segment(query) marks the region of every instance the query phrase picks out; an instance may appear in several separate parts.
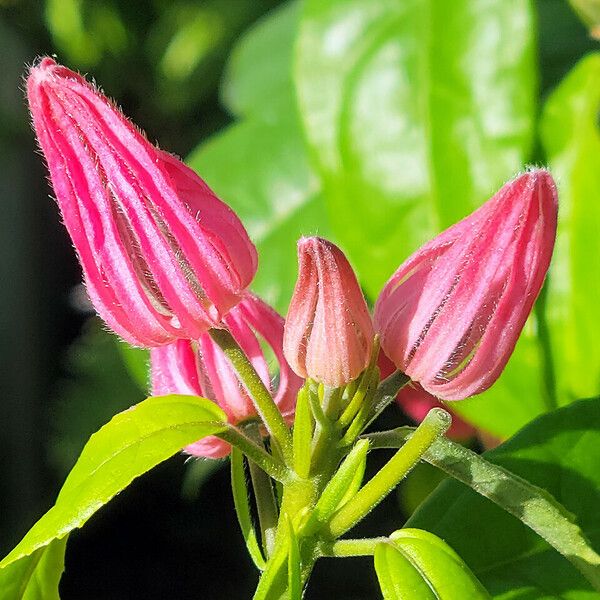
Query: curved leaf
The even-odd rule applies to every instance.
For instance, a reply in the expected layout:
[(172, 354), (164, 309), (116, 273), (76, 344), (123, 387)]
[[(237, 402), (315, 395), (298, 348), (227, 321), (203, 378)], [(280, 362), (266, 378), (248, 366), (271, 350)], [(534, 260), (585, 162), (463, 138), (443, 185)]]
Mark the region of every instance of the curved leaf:
[(534, 25), (528, 0), (501, 0), (440, 2), (429, 0), (308, 0), (303, 11), (298, 39), (295, 72), (298, 101), (307, 136), (322, 173), (333, 229), (357, 266), (368, 292), (374, 297), (395, 267), (424, 241), (467, 214), (524, 165), (531, 146), (536, 79), (533, 55)]
[[(523, 598), (577, 600), (597, 599), (598, 594), (574, 567), (520, 521), (457, 481), (448, 481), (441, 484), (409, 521), (410, 526), (427, 529), (446, 540), (462, 557), (494, 598)], [(559, 503), (576, 516), (582, 531), (596, 549), (600, 548), (600, 514), (597, 509), (600, 497), (600, 399), (579, 402), (540, 417), (508, 442), (484, 455), (489, 462), (497, 464), (537, 486), (546, 489)]]
[(64, 569), (64, 558), (67, 536), (60, 540), (54, 540), (46, 546), (38, 549), (28, 556), (0, 570), (0, 600), (59, 600), (58, 587), (61, 576)]
[(385, 600), (455, 600), (459, 599), (484, 600), (490, 596), (463, 561), (443, 540), (428, 532), (415, 529), (401, 529), (390, 536), (390, 542), (379, 544), (375, 550), (375, 566), (380, 584)]
[(74, 529), (82, 526), (92, 515), (132, 481), (185, 446), (205, 436), (217, 433), (225, 428), (226, 415), (211, 401), (199, 397), (170, 395), (150, 398), (117, 415), (90, 438), (64, 484), (53, 507), (33, 526), (23, 539), (0, 564), (1, 569), (47, 545), (56, 539), (61, 539)]

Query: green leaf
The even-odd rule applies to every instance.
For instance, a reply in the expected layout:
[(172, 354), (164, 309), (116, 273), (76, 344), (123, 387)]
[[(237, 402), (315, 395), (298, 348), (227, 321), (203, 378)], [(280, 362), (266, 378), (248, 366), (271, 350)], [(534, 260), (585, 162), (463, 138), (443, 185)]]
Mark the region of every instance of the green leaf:
[(225, 414), (211, 401), (199, 397), (170, 395), (162, 397), (152, 397), (115, 416), (111, 421), (92, 436), (84, 448), (79, 459), (67, 478), (54, 505), (30, 530), (23, 539), (0, 564), (1, 569), (49, 544), (54, 540), (64, 538), (70, 531), (83, 525), (92, 515), (132, 481), (185, 446), (205, 436), (217, 433), (224, 428)]
[[(446, 481), (436, 490), (409, 521), (409, 526), (427, 529), (447, 541), (466, 562), (494, 598), (523, 598), (577, 600), (598, 598), (598, 594), (573, 566), (519, 520), (457, 481)], [(578, 525), (597, 550), (600, 546), (600, 514), (597, 509), (600, 499), (600, 399), (579, 402), (540, 417), (508, 442), (484, 455), (487, 460), (548, 491), (556, 500), (577, 517)], [(499, 480), (497, 494), (507, 493)], [(522, 510), (531, 510), (523, 503)]]
[(231, 482), (234, 504), (242, 534), (251, 558), (258, 569), (264, 570), (266, 564), (252, 521), (244, 463), (244, 456), (236, 447), (232, 447), (231, 456)]
[(593, 53), (582, 59), (551, 96), (545, 106), (541, 127), (542, 138), (551, 168), (559, 186), (559, 227), (557, 243), (552, 263), (545, 314), (552, 345), (552, 355), (557, 382), (557, 396), (560, 404), (566, 404), (576, 398), (597, 395), (600, 391), (600, 312), (597, 307), (600, 294), (600, 264), (597, 258), (600, 254), (600, 204), (597, 199), (600, 188), (600, 132), (598, 118), (600, 107), (600, 53)]
[(453, 600), (462, 599), (477, 600), (489, 598), (489, 595), (459, 556), (443, 540), (428, 532), (415, 529), (403, 529), (391, 534), (389, 543), (380, 543), (375, 550), (375, 568), (385, 600)]
[(60, 540), (55, 540), (43, 548), (39, 548), (27, 557), (20, 560), (0, 570), (0, 600), (59, 600), (58, 587), (61, 576), (64, 569), (64, 558), (67, 536)]
[(230, 55), (221, 89), (221, 100), (235, 116), (271, 116), (293, 105), (292, 61), (294, 41), (299, 20), (300, 4), (297, 0), (286, 3), (274, 10), (258, 21), (241, 37)]
[(369, 441), (365, 439), (360, 439), (348, 454), (337, 471), (326, 485), (309, 518), (305, 531), (307, 535), (313, 532), (330, 518), (339, 507), (350, 499), (345, 496), (348, 489), (356, 486), (356, 474), (360, 472), (360, 478), (362, 482), (369, 445)]
[[(441, 436), (421, 458), (470, 487), (479, 494), (489, 499), (527, 525), (579, 569), (595, 588), (600, 592), (600, 556), (593, 549), (589, 541), (575, 521), (575, 517), (570, 513), (546, 491), (459, 444), (442, 437)], [(368, 437), (374, 441), (374, 447), (401, 447), (413, 434), (414, 428), (401, 427), (395, 430), (373, 434)]]
[(203, 143), (189, 158), (188, 163), (202, 176), (221, 198), (233, 208), (242, 220), (259, 251), (260, 268), (251, 288), (284, 315), (296, 280), (296, 241), (302, 234), (328, 235), (328, 223), (320, 193), (320, 182), (308, 162), (297, 117), (287, 113), (275, 122), (246, 121), (234, 126)]
[(423, 242), (470, 212), (524, 165), (531, 148), (536, 77), (533, 53), (535, 28), (528, 0), (488, 0), (484, 8), (470, 0), (443, 2), (428, 0), (308, 0), (303, 11), (297, 45), (295, 76), (299, 105), (307, 135), (322, 174), (333, 230), (351, 256), (369, 293), (373, 298), (397, 265)]

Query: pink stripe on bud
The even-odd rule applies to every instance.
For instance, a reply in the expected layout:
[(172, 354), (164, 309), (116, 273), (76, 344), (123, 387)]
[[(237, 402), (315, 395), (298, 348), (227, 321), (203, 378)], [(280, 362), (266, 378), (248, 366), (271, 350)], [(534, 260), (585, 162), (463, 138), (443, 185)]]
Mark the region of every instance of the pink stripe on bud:
[(306, 237), (298, 241), (299, 274), (285, 323), (284, 347), (285, 355), (293, 370), (302, 377), (308, 377), (332, 387), (340, 387), (355, 379), (367, 366), (370, 356), (374, 334), (372, 322), (364, 297), (350, 265), (341, 250), (332, 243), (318, 237)]
[[(203, 396), (216, 402), (226, 413), (230, 423), (235, 424), (257, 416), (257, 412), (246, 390), (240, 383), (229, 362), (221, 350), (213, 341), (209, 334), (203, 333), (197, 342), (181, 340), (151, 350), (152, 385), (155, 396), (173, 393)], [(270, 307), (256, 296), (246, 293), (242, 301), (224, 317), (224, 323), (245, 353), (268, 389), (274, 393), (274, 399), (284, 416), (289, 417), (293, 414), (297, 394), (303, 382), (291, 371), (283, 355), (283, 318)], [(217, 437), (211, 436), (187, 447), (186, 451), (192, 455), (216, 458), (229, 454), (229, 445)], [(275, 371), (271, 372), (260, 342), (259, 337), (271, 349), (278, 363)], [(277, 389), (273, 390), (272, 378), (276, 373), (280, 374)]]
[(376, 303), (374, 324), (381, 337), (381, 346), (397, 367), (435, 396), (449, 400), (462, 399), (486, 390), (499, 376), (508, 360), (540, 290), (550, 262), (556, 234), (557, 210), (557, 192), (553, 181), (547, 170), (535, 169), (520, 176), (508, 183), (482, 207), (429, 242), (404, 262), (386, 284)]
[(240, 221), (230, 208), (218, 199), (201, 179), (179, 160), (153, 146), (106, 97), (79, 75), (46, 57), (31, 69), (27, 83), (27, 92), (36, 135), (47, 162), (55, 194), (65, 223), (81, 262), (89, 295), (99, 313), (112, 329), (132, 344), (151, 347), (164, 344), (179, 338), (196, 338), (209, 328), (218, 325), (223, 315), (239, 301), (240, 295), (253, 278), (257, 265), (256, 251)]

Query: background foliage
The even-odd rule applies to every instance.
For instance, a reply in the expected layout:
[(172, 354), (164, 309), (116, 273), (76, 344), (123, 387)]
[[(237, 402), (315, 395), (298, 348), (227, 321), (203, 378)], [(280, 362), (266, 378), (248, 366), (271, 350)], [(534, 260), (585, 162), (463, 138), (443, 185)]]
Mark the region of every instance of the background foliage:
[[(90, 73), (161, 146), (181, 154), (240, 215), (257, 244), (262, 262), (253, 288), (284, 313), (296, 276), (295, 240), (302, 234), (319, 234), (335, 240), (348, 253), (371, 302), (392, 270), (423, 241), (471, 211), (526, 164), (548, 164), (558, 180), (561, 202), (558, 244), (547, 286), (502, 378), (488, 393), (451, 407), (491, 434), (505, 439), (543, 412), (600, 393), (600, 352), (594, 343), (598, 336), (600, 190), (600, 52), (567, 2), (560, 0), (459, 0), (291, 0), (118, 1), (100, 0), (0, 0), (0, 185), (3, 208), (0, 255), (3, 286), (1, 300), (2, 427), (0, 431), (0, 546), (7, 551), (51, 501), (87, 437), (117, 411), (140, 400), (146, 391), (146, 354), (123, 347), (93, 319), (78, 283), (79, 273), (44, 180), (43, 166), (36, 156), (19, 87), (24, 65), (44, 53), (54, 53), (69, 66)], [(201, 588), (205, 598), (247, 598), (255, 578), (236, 532), (225, 472), (204, 461), (185, 466), (178, 456), (133, 485), (70, 542), (62, 585), (63, 598), (193, 597)], [(376, 584), (369, 570), (344, 575), (328, 562), (326, 579), (320, 565), (308, 597), (371, 597)], [(364, 532), (398, 529), (404, 518), (393, 498), (363, 526)], [(418, 470), (400, 493), (404, 499), (433, 486)], [(390, 412), (389, 424), (401, 424), (402, 414)]]

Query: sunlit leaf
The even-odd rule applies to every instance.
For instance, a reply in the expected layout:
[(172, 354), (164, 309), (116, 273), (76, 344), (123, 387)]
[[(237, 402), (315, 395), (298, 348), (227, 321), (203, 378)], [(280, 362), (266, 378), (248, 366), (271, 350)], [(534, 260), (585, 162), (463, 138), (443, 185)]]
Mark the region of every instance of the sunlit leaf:
[(600, 161), (600, 131), (598, 117), (600, 109), (600, 53), (594, 53), (583, 59), (550, 97), (545, 107), (542, 123), (542, 138), (552, 171), (558, 183), (560, 205), (558, 238), (552, 265), (546, 312), (557, 384), (557, 395), (559, 403), (564, 404), (576, 398), (600, 394), (600, 311), (598, 305), (600, 294)]

